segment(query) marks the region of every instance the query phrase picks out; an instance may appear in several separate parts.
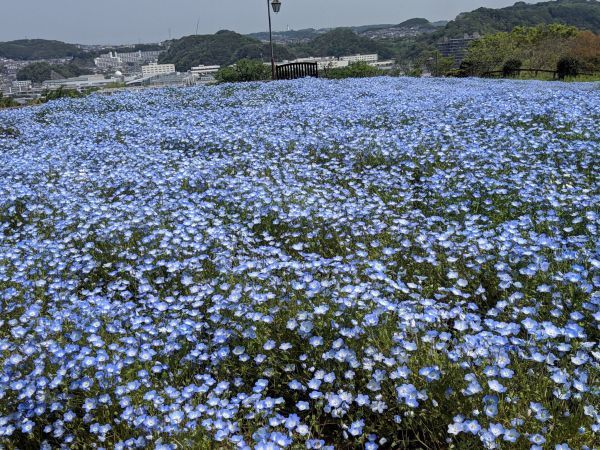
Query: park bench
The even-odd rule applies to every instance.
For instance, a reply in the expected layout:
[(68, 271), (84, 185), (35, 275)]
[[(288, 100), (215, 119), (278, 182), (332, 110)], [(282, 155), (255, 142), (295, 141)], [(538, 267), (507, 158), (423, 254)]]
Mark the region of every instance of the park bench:
[(303, 62), (301, 63), (292, 63), (280, 65), (276, 66), (276, 79), (281, 80), (289, 80), (308, 77), (312, 77), (319, 78), (318, 68), (318, 64), (309, 62)]

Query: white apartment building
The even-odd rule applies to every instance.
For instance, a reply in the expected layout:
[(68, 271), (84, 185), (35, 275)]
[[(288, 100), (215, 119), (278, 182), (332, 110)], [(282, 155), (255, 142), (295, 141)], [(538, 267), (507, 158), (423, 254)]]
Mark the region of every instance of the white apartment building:
[(208, 65), (210, 66), (203, 65), (199, 65), (201, 66), (192, 67), (191, 69), (191, 73), (196, 76), (201, 77), (205, 76), (206, 75), (213, 75), (219, 71), (220, 67), (219, 65)]
[(370, 62), (369, 65), (383, 70), (390, 70), (394, 68), (396, 64), (396, 60), (381, 60), (383, 61)]
[(370, 63), (379, 61), (378, 60), (378, 54), (359, 54), (357, 55), (347, 56), (343, 56), (338, 59), (341, 61), (348, 61), (350, 64), (358, 62), (365, 62)]
[(32, 89), (32, 81), (30, 80), (17, 81), (19, 80), (12, 82), (12, 88), (18, 92), (19, 92)]
[(94, 59), (95, 66), (101, 69), (111, 69), (120, 67), (122, 64), (122, 60), (118, 57), (117, 52), (110, 52), (107, 54), (102, 55), (99, 57)]
[(57, 89), (61, 87), (71, 89), (79, 90), (89, 88), (101, 88), (111, 84), (123, 82), (123, 77), (116, 77), (106, 78), (102, 75), (97, 74), (95, 75), (86, 75), (72, 78), (55, 80), (48, 80), (43, 82), (42, 87), (49, 89)]
[(340, 60), (334, 57), (307, 57), (303, 58), (299, 58), (291, 61), (283, 61), (278, 64), (299, 63), (317, 63), (319, 71), (320, 70), (339, 68), (347, 67), (349, 64), (349, 62)]
[(94, 60), (96, 66), (101, 69), (112, 69), (119, 68), (124, 64), (141, 64), (149, 62), (155, 62), (158, 58), (160, 54), (160, 51), (139, 51), (135, 52), (125, 52), (127, 53), (111, 52), (100, 56)]
[(118, 53), (118, 55), (124, 63), (135, 63), (152, 62), (157, 61), (161, 52), (159, 51), (138, 51), (136, 52)]
[(350, 63), (348, 61), (338, 60), (330, 60), (326, 61), (316, 61), (318, 65), (318, 69), (321, 70), (334, 69), (348, 67)]
[(164, 75), (174, 73), (176, 72), (175, 65), (173, 64), (162, 64), (152, 63), (148, 65), (142, 66), (142, 73), (143, 77), (149, 77), (157, 75)]

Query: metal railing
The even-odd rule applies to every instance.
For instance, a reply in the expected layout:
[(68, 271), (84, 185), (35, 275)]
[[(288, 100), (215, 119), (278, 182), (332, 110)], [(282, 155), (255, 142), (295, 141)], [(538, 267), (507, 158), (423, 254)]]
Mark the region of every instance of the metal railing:
[[(482, 74), (482, 77), (486, 78), (501, 77), (514, 78), (519, 76), (522, 72), (528, 73), (532, 73), (536, 77), (540, 74), (551, 74), (553, 80), (559, 79), (558, 71), (554, 70), (542, 69), (519, 69), (512, 72), (512, 74), (508, 75), (502, 70), (489, 71)], [(579, 72), (577, 76), (593, 76), (597, 74), (584, 72)]]

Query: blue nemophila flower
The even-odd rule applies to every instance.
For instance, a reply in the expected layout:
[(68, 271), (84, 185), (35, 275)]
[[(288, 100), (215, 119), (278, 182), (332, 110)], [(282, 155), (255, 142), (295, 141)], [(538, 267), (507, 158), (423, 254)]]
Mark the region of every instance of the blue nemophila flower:
[(358, 437), (356, 436), (361, 436), (363, 432), (363, 428), (365, 424), (365, 421), (361, 419), (361, 420), (356, 421), (351, 424), (348, 429), (348, 433), (353, 436)]
[[(592, 85), (480, 80), (434, 80), (383, 77), (366, 80), (313, 80), (113, 93), (0, 112), (0, 331), (0, 404), (0, 446), (20, 441), (31, 432), (41, 447), (158, 448), (196, 436), (238, 448), (331, 448), (335, 435), (358, 439), (367, 448), (382, 447), (426, 419), (430, 406), (457, 417), (436, 445), (455, 445), (465, 432), (489, 449), (509, 445), (553, 446), (572, 441), (591, 448), (598, 430), (594, 378), (598, 357), (594, 323), (600, 318), (597, 197), (595, 191), (598, 98)], [(577, 437), (548, 433), (562, 417), (582, 424)], [(17, 138), (2, 138), (3, 124), (20, 129)], [(551, 386), (552, 402), (544, 402), (543, 386)]]
[(441, 373), (438, 366), (434, 366), (430, 367), (425, 367), (420, 369), (418, 374), (425, 378), (426, 382), (431, 382), (440, 378)]
[(503, 393), (506, 392), (506, 387), (496, 380), (488, 380), (488, 385), (490, 388), (492, 390), (499, 393)]

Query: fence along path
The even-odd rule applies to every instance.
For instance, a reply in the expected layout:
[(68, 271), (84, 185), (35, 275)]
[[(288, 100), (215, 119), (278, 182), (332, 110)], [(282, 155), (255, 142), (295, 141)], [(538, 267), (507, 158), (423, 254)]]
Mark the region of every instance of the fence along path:
[[(558, 71), (554, 70), (540, 69), (519, 69), (514, 71), (514, 75), (512, 76), (517, 76), (524, 72), (527, 73), (533, 73), (535, 77), (540, 73), (552, 74), (552, 80), (559, 79)], [(505, 74), (503, 70), (498, 70), (494, 71), (490, 71), (483, 73), (482, 77), (487, 78), (496, 77), (494, 76), (503, 77)], [(592, 76), (596, 75), (595, 73), (579, 72), (577, 76)]]

